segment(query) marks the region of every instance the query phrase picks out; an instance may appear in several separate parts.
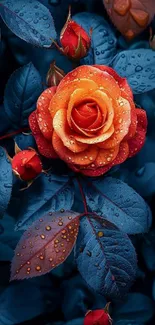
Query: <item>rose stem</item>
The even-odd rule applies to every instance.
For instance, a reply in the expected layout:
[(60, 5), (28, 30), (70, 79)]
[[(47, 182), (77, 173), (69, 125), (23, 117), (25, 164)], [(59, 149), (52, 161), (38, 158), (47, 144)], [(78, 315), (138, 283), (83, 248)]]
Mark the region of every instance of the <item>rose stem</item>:
[(19, 134), (26, 131), (30, 131), (31, 130), (27, 127), (23, 128), (22, 128), (18, 130), (11, 133), (9, 133), (0, 137), (0, 140), (6, 139), (18, 134)]
[(81, 184), (79, 178), (77, 178), (77, 181), (79, 188), (81, 194), (84, 207), (84, 211), (87, 215), (88, 213), (88, 212), (86, 200), (84, 192)]

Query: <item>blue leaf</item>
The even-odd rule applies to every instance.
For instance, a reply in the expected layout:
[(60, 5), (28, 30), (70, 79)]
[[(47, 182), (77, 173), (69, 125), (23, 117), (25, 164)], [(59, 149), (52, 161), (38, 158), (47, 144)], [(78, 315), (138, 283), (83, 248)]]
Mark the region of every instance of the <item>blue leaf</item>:
[(152, 272), (153, 271), (155, 271), (155, 229), (152, 229), (149, 233), (145, 235), (142, 245), (141, 252), (145, 262), (147, 269)]
[(28, 124), (28, 118), (31, 112), (35, 109), (37, 100), (40, 94), (43, 90), (41, 79), (39, 73), (31, 62), (23, 67), (18, 69), (12, 74), (7, 83), (5, 91), (4, 100), (4, 105), (5, 111), (12, 125), (17, 128), (25, 126)]
[(68, 177), (59, 176), (55, 175), (51, 172), (46, 175), (42, 175), (31, 185), (29, 189), (22, 192), (19, 196), (20, 203), (21, 207), (19, 213), (19, 217), (18, 215), (19, 220), (16, 225), (15, 230), (26, 230), (28, 226), (32, 224), (32, 222), (38, 219), (50, 211), (53, 212), (63, 209), (68, 210), (66, 209), (71, 209), (74, 199), (74, 193), (72, 184)]
[[(154, 313), (154, 304), (152, 300), (150, 298), (143, 294), (139, 293), (130, 293), (124, 299), (124, 300), (119, 303), (114, 304), (113, 313), (113, 318), (115, 321), (124, 320), (124, 324), (135, 324), (143, 322), (145, 323), (151, 319)], [(130, 321), (129, 323), (125, 323), (125, 320)]]
[(4, 108), (4, 106), (0, 106), (0, 122), (1, 120), (0, 127), (0, 134), (4, 134), (8, 132), (6, 131), (8, 131), (10, 127), (10, 123), (6, 115)]
[(0, 148), (0, 218), (3, 216), (10, 200), (12, 188), (12, 170), (10, 162), (7, 157), (5, 151), (1, 146)]
[(131, 186), (133, 186), (135, 190), (143, 196), (146, 197), (153, 196), (151, 195), (155, 194), (155, 162), (148, 162), (141, 167), (137, 169), (134, 172), (130, 173), (129, 174), (128, 184)]
[(88, 206), (90, 207), (92, 211), (100, 215), (107, 220), (113, 223), (123, 231), (129, 234), (143, 233), (148, 231), (152, 221), (151, 212), (147, 204), (140, 195), (125, 183), (117, 179), (110, 177), (94, 181), (88, 186), (85, 186), (86, 197)]
[(45, 303), (40, 289), (31, 283), (27, 281), (26, 284), (23, 280), (23, 282), (13, 283), (8, 286), (3, 292), (0, 296), (0, 324), (3, 325), (13, 325), (18, 324), (27, 320), (29, 320), (39, 315), (44, 312), (45, 312)]
[(117, 56), (113, 59), (112, 66), (117, 72), (120, 76), (127, 78), (128, 81), (132, 89), (134, 94), (138, 94), (149, 91), (155, 88), (155, 52), (150, 49), (138, 49), (134, 50), (131, 50), (123, 51), (116, 55)]
[(92, 219), (84, 217), (80, 223), (80, 228), (76, 246), (75, 247), (75, 255), (79, 271), (89, 286), (91, 286), (94, 290), (103, 295), (107, 296), (111, 299), (120, 297), (126, 293), (130, 287), (135, 277), (137, 265), (136, 260), (136, 254), (133, 246), (130, 240), (126, 234), (122, 232), (111, 223), (103, 219)]
[(103, 17), (85, 12), (78, 14), (74, 16), (73, 17), (74, 20), (83, 27), (89, 35), (90, 31), (91, 27), (93, 31), (92, 36), (92, 46), (87, 57), (83, 59), (83, 64), (89, 64), (87, 65), (96, 64), (109, 65), (113, 57), (116, 53), (117, 42), (116, 37), (115, 37), (111, 27)]
[(2, 0), (0, 4), (0, 13), (2, 18), (11, 31), (19, 37), (29, 43), (42, 47), (50, 47), (52, 43), (51, 38), (56, 39), (56, 33), (53, 20), (49, 10), (42, 4), (36, 0), (15, 0), (17, 1), (11, 0)]
[(7, 214), (5, 214), (2, 220), (0, 220), (0, 261), (11, 261), (13, 257), (15, 248), (20, 238), (21, 234), (20, 232), (15, 232), (14, 229), (15, 225), (15, 221), (12, 217)]
[(18, 134), (20, 135), (16, 135), (14, 139), (17, 144), (21, 150), (27, 149), (29, 147), (36, 148), (36, 144), (34, 138), (31, 134)]

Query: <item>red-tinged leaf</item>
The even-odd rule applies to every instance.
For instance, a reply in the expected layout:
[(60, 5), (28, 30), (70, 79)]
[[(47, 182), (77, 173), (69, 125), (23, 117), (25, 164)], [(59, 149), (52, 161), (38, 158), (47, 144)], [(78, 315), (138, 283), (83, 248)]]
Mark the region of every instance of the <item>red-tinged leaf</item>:
[(55, 213), (49, 213), (42, 218), (34, 222), (30, 228), (23, 234), (15, 250), (15, 255), (12, 262), (11, 273), (11, 280), (28, 278), (42, 275), (48, 272), (63, 262), (68, 256), (73, 248), (77, 238), (79, 227), (79, 213), (71, 211), (66, 211), (62, 210)]

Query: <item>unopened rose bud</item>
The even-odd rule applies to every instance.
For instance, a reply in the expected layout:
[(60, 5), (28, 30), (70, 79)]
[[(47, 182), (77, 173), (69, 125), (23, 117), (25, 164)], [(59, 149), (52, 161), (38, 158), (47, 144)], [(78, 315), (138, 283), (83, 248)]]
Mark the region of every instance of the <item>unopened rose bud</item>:
[(108, 310), (109, 304), (107, 304), (105, 308), (106, 309), (93, 310), (92, 312), (91, 310), (86, 313), (84, 320), (84, 325), (112, 325), (112, 320), (109, 314)]
[(47, 74), (46, 81), (48, 87), (57, 86), (58, 86), (58, 85), (65, 75), (64, 71), (58, 67), (56, 66), (55, 61), (52, 61), (51, 65), (50, 63), (50, 68)]
[(86, 56), (91, 44), (91, 39), (90, 37), (82, 27), (73, 20), (71, 18), (71, 13), (69, 9), (69, 14), (66, 22), (61, 32), (60, 36), (60, 40), (62, 47), (63, 53), (70, 58), (77, 61)]
[(31, 149), (26, 149), (28, 150), (19, 151), (13, 158), (11, 162), (12, 163), (12, 167), (14, 174), (22, 180), (27, 181), (33, 180), (35, 178), (42, 172), (42, 164), (40, 159), (35, 150)]
[(155, 50), (155, 35), (153, 35), (153, 32), (151, 27), (150, 30), (150, 36), (149, 41), (150, 47), (153, 49), (151, 50)]

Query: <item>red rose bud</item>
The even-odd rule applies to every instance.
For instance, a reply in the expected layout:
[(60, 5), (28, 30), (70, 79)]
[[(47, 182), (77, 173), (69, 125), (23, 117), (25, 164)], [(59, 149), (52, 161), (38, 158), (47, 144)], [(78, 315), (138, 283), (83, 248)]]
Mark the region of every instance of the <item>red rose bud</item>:
[(74, 60), (79, 60), (84, 57), (86, 56), (91, 44), (91, 39), (90, 37), (81, 26), (71, 19), (71, 12), (69, 8), (69, 14), (66, 23), (63, 28), (60, 35), (60, 41), (63, 48), (63, 53), (70, 58)]
[(35, 150), (31, 149), (29, 149), (27, 150), (20, 151), (13, 157), (12, 162), (12, 167), (14, 174), (24, 181), (29, 181), (35, 178), (42, 172), (42, 164), (40, 159), (37, 154)]
[(112, 325), (112, 320), (109, 314), (109, 305), (108, 303), (105, 307), (105, 309), (94, 310), (92, 311), (88, 311), (86, 315), (85, 316), (84, 321), (84, 325)]
[(52, 61), (51, 65), (50, 63), (50, 68), (47, 74), (46, 81), (48, 87), (57, 86), (58, 86), (58, 85), (65, 75), (64, 71), (56, 66), (55, 61)]

